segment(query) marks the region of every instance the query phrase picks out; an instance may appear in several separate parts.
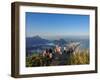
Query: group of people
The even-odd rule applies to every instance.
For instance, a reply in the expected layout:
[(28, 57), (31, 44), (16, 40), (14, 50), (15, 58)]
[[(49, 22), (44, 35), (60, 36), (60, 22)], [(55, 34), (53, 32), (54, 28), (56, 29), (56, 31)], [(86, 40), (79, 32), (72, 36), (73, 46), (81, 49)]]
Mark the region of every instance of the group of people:
[(50, 48), (51, 49), (47, 49), (43, 51), (43, 55), (44, 57), (47, 56), (48, 58), (52, 58), (53, 57), (53, 53), (62, 54), (61, 50), (61, 46), (60, 48), (57, 44), (55, 48), (54, 49), (54, 50)]
[(62, 55), (61, 47), (57, 45), (56, 46), (54, 49), (49, 48), (51, 49), (45, 49), (42, 54), (42, 56), (46, 58), (45, 62), (44, 60), (44, 65), (48, 66), (53, 62), (58, 61), (58, 58), (59, 60)]
[[(45, 57), (44, 64), (44, 66), (55, 65), (66, 64), (66, 62), (65, 61), (67, 60), (67, 56), (69, 59), (70, 55), (69, 56), (70, 52), (68, 53), (67, 54), (65, 47), (63, 51), (62, 50), (60, 46), (56, 45), (57, 46), (53, 49), (45, 49), (42, 54), (43, 57)], [(64, 59), (65, 59), (65, 60), (64, 61)]]

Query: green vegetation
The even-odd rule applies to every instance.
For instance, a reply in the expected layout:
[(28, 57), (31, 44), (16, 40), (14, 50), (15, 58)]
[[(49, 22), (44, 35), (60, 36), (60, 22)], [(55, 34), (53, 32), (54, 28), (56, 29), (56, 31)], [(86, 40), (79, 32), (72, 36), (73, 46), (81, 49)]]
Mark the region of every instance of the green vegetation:
[[(34, 53), (32, 56), (28, 57), (26, 57), (26, 67), (31, 67), (44, 66), (50, 66), (50, 65), (54, 66), (55, 65), (50, 63), (50, 59), (47, 57), (43, 57), (42, 55), (36, 54)], [(71, 55), (66, 61), (66, 65), (74, 65), (85, 64), (89, 64), (89, 52), (86, 50), (82, 50), (84, 51), (78, 52), (76, 53)]]
[(26, 67), (30, 67), (35, 66), (33, 67), (38, 66), (42, 66), (42, 57), (38, 55), (33, 55), (29, 57), (26, 57)]
[(29, 57), (26, 57), (26, 67), (31, 67), (44, 66), (50, 66), (50, 59), (47, 57), (42, 57), (44, 56), (37, 54), (39, 55), (35, 54)]
[(89, 64), (89, 52), (85, 50), (83, 51), (82, 52), (73, 54), (70, 59), (70, 63), (71, 65), (76, 64)]

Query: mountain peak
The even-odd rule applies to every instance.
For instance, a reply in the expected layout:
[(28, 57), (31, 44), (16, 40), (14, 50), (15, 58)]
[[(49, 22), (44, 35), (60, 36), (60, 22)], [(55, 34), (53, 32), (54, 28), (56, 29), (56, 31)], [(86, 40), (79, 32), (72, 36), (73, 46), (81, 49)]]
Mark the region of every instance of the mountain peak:
[(41, 39), (42, 38), (38, 35), (34, 36), (33, 38), (37, 39)]

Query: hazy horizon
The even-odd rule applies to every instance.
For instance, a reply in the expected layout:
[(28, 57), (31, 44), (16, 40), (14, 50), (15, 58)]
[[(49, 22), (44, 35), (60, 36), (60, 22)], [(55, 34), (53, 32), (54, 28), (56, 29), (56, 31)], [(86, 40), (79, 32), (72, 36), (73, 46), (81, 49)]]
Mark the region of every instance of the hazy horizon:
[(89, 36), (44, 36), (34, 35), (36, 36), (26, 37), (27, 38), (32, 38), (38, 36), (44, 39), (53, 40), (66, 39), (77, 39), (75, 38), (80, 39), (89, 39)]

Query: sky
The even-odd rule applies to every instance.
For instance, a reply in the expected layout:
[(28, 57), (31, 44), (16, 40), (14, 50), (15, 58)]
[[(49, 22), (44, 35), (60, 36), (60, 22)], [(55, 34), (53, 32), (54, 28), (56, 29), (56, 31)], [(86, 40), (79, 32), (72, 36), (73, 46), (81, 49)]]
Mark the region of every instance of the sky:
[(53, 14), (49, 13), (40, 13), (26, 12), (26, 37), (32, 37), (37, 35), (42, 37), (57, 36), (89, 36), (89, 15), (84, 15), (68, 14), (55, 14), (51, 13)]

